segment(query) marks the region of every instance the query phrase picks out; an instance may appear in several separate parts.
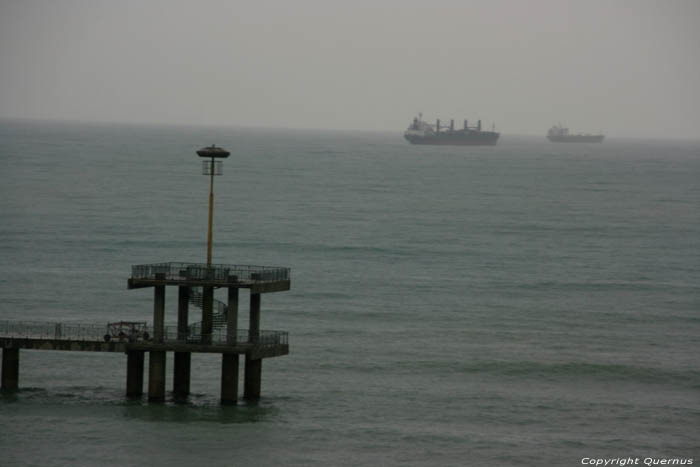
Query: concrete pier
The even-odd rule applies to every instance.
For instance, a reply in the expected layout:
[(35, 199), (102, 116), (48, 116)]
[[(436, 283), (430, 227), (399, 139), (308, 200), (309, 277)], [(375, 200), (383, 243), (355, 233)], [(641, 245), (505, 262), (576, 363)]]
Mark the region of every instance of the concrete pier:
[(260, 399), (261, 389), (262, 359), (253, 359), (251, 355), (247, 353), (245, 359), (245, 369), (244, 398), (251, 401)]
[[(153, 341), (158, 343), (163, 342), (164, 336), (164, 327), (165, 305), (165, 285), (156, 285), (154, 288), (154, 298), (153, 321)], [(162, 275), (156, 274), (157, 277)]]
[(239, 358), (237, 354), (222, 354), (221, 389), (221, 404), (235, 404), (237, 401), (238, 388)]
[(238, 326), (238, 315), (239, 293), (238, 288), (232, 287), (228, 287), (228, 298), (226, 319), (227, 337), (227, 343), (234, 346), (236, 343)]
[[(258, 358), (254, 359), (252, 353), (247, 351), (245, 361), (244, 398), (248, 400), (256, 400), (260, 398), (261, 386), (261, 373), (262, 359)], [(252, 342), (257, 342), (259, 338), (260, 328), (260, 317), (261, 299), (260, 294), (250, 293), (250, 300), (249, 325), (249, 340)]]
[[(151, 350), (149, 353), (149, 365), (148, 398), (149, 402), (160, 402), (165, 400), (165, 382), (166, 360), (166, 352), (158, 350)], [(165, 290), (165, 285), (155, 285), (154, 290), (153, 329), (153, 343), (164, 343)], [(163, 280), (166, 276), (162, 273), (155, 273), (156, 280)]]
[(0, 390), (7, 392), (12, 392), (18, 390), (19, 374), (19, 348), (3, 348), (2, 353), (2, 372)]
[(260, 320), (261, 298), (260, 294), (255, 293), (251, 293), (250, 296), (249, 327), (249, 340), (252, 342), (256, 342), (259, 336), (260, 328)]
[(148, 397), (148, 402), (163, 402), (165, 399), (166, 375), (166, 352), (164, 351), (151, 350), (149, 357), (149, 374)]
[(207, 344), (211, 343), (213, 327), (213, 306), (214, 300), (213, 296), (214, 292), (214, 287), (203, 287), (203, 303), (202, 312), (201, 331), (202, 343)]
[(145, 352), (142, 350), (129, 350), (126, 352), (127, 356), (127, 374), (126, 393), (127, 397), (141, 397), (143, 393), (144, 367)]
[(177, 399), (181, 399), (185, 398), (190, 394), (191, 352), (174, 352), (173, 383), (173, 396)]
[[(240, 356), (245, 355), (244, 385), (243, 396), (249, 400), (260, 399), (262, 360), (289, 354), (288, 333), (281, 331), (264, 331), (260, 329), (261, 317), (261, 294), (285, 291), (290, 289), (289, 269), (263, 266), (209, 265), (197, 263), (159, 263), (132, 266), (132, 277), (127, 281), (128, 289), (153, 288), (153, 323), (129, 321), (114, 321), (91, 324), (24, 321), (0, 321), (0, 347), (2, 351), (2, 391), (15, 391), (19, 385), (19, 349), (51, 351), (88, 352), (112, 352), (126, 355), (126, 396), (141, 398), (144, 392), (145, 354), (149, 354), (147, 395), (150, 402), (163, 402), (166, 398), (166, 371), (167, 353), (172, 352), (174, 357), (173, 394), (176, 400), (186, 398), (190, 391), (192, 353), (221, 353), (221, 404), (235, 404), (239, 398)], [(166, 286), (178, 286), (177, 315), (177, 326), (166, 326)], [(250, 329), (238, 329), (239, 301), (239, 288), (250, 290)], [(188, 310), (189, 304), (204, 308), (202, 323), (189, 323)], [(227, 303), (214, 299), (214, 289), (227, 290)], [(201, 338), (205, 331), (209, 331), (207, 340)]]
[[(185, 398), (190, 394), (191, 352), (174, 352), (174, 359), (173, 388), (173, 396), (177, 399), (181, 399)], [(178, 313), (177, 326), (178, 340), (182, 341), (186, 339), (188, 335), (188, 308), (189, 304), (190, 288), (186, 286), (180, 286), (178, 289)]]
[(178, 339), (185, 339), (188, 334), (188, 322), (189, 306), (190, 288), (186, 286), (178, 286), (178, 316), (177, 321)]
[[(235, 404), (237, 401), (239, 372), (239, 358), (238, 354), (222, 354), (221, 393), (221, 404)], [(238, 317), (238, 311), (239, 293), (238, 288), (232, 287), (228, 287), (228, 298), (226, 318), (226, 340), (229, 345), (237, 345)]]

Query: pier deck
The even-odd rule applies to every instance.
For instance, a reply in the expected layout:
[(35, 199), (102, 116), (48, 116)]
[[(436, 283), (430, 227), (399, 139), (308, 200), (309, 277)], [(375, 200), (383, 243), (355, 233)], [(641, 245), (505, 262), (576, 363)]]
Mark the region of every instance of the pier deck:
[[(0, 346), (2, 350), (2, 391), (18, 390), (20, 349), (107, 352), (121, 352), (127, 355), (126, 396), (140, 397), (143, 391), (144, 356), (148, 353), (148, 401), (162, 402), (165, 398), (167, 352), (173, 353), (173, 396), (178, 399), (186, 397), (190, 390), (191, 353), (217, 353), (222, 355), (221, 372), (221, 402), (225, 404), (236, 403), (238, 382), (239, 354), (245, 357), (244, 398), (256, 401), (260, 396), (262, 367), (262, 359), (290, 354), (287, 332), (261, 330), (261, 294), (290, 290), (290, 268), (253, 266), (168, 262), (132, 266), (132, 273), (127, 282), (127, 289), (153, 288), (153, 323), (120, 321), (101, 324), (53, 323), (0, 321)], [(174, 286), (177, 290), (177, 326), (165, 326), (166, 286)], [(238, 329), (239, 291), (242, 287), (250, 290), (249, 329)], [(191, 303), (202, 309), (201, 322), (190, 323), (188, 307)], [(214, 290), (224, 288), (227, 293), (227, 303), (214, 299)]]
[(281, 267), (217, 264), (211, 265), (195, 263), (167, 262), (132, 266), (132, 275), (127, 284), (129, 289), (152, 287), (162, 285), (168, 286), (245, 288), (250, 289), (250, 293), (255, 294), (285, 291), (290, 290), (290, 268)]
[(149, 384), (149, 401), (163, 400), (165, 396), (165, 356), (168, 351), (175, 355), (174, 368), (173, 396), (181, 399), (189, 395), (190, 363), (190, 353), (217, 353), (222, 355), (222, 403), (235, 403), (237, 398), (238, 374), (238, 355), (245, 355), (246, 367), (245, 394), (248, 399), (258, 399), (260, 390), (260, 367), (262, 359), (289, 354), (288, 333), (279, 331), (223, 330), (206, 335), (178, 332), (177, 326), (165, 326), (159, 341), (141, 336), (136, 338), (109, 336), (109, 325), (87, 324), (0, 321), (0, 347), (2, 351), (2, 362), (1, 389), (5, 391), (18, 390), (19, 372), (19, 349), (62, 351), (117, 352), (127, 354), (127, 369), (126, 394), (130, 397), (141, 397), (143, 389), (144, 355), (150, 355)]
[(176, 326), (166, 326), (162, 342), (155, 342), (145, 339), (138, 339), (131, 341), (127, 338), (121, 339), (117, 338), (106, 340), (104, 336), (108, 333), (108, 326), (95, 324), (25, 322), (2, 321), (0, 325), (0, 348), (105, 352), (126, 352), (131, 350), (234, 354), (250, 354), (253, 359), (267, 358), (289, 354), (288, 333), (280, 331), (259, 331), (255, 336), (248, 330), (238, 330), (231, 336), (224, 330), (207, 335), (179, 335)]

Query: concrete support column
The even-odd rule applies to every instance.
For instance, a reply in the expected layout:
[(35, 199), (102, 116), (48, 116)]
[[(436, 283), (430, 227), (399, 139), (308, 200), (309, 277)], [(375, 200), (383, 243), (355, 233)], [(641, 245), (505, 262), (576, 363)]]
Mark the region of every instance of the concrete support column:
[(142, 350), (127, 350), (127, 370), (126, 393), (127, 397), (141, 397), (143, 393), (144, 365), (144, 358), (145, 352)]
[(248, 400), (256, 400), (260, 398), (261, 388), (261, 377), (262, 359), (252, 360), (250, 354), (247, 353), (245, 359), (245, 371), (244, 394), (244, 398)]
[[(222, 354), (221, 394), (221, 404), (235, 404), (237, 400), (239, 371), (239, 354)], [(227, 344), (233, 346), (237, 343), (239, 290), (235, 287), (228, 287), (228, 299), (226, 321), (227, 319)]]
[(18, 390), (19, 368), (19, 348), (2, 348), (2, 372), (0, 389), (3, 391), (10, 392)]
[(188, 312), (190, 292), (190, 288), (186, 286), (178, 286), (178, 316), (177, 320), (178, 340), (184, 340), (187, 338), (188, 330)]
[(257, 342), (260, 330), (260, 318), (261, 298), (260, 294), (250, 294), (250, 301), (249, 324), (249, 339), (251, 343)]
[(203, 344), (211, 344), (211, 335), (213, 327), (213, 299), (214, 291), (213, 287), (203, 287), (203, 294), (202, 317), (201, 327), (202, 341)]
[(174, 352), (173, 388), (173, 394), (175, 398), (181, 399), (187, 397), (190, 393), (190, 380), (191, 358), (191, 352)]
[[(190, 394), (191, 364), (191, 352), (174, 352), (173, 392), (174, 398), (179, 399), (185, 398)], [(186, 286), (180, 286), (178, 289), (178, 319), (177, 323), (178, 335), (178, 340), (185, 341), (188, 335), (188, 315), (189, 297), (190, 289)]]
[(153, 326), (153, 341), (157, 343), (162, 343), (164, 338), (164, 325), (165, 303), (165, 285), (158, 285), (154, 287), (154, 303)]
[[(245, 366), (244, 397), (249, 400), (255, 400), (259, 399), (261, 390), (261, 369), (262, 359), (252, 359), (250, 353), (246, 353)], [(261, 299), (260, 294), (250, 294), (250, 301), (249, 330), (249, 341), (254, 344), (257, 343), (260, 330), (260, 315)]]
[(222, 356), (221, 391), (221, 404), (235, 404), (237, 401), (239, 364), (239, 358), (238, 354), (228, 354), (224, 353)]
[(148, 398), (149, 402), (161, 402), (165, 400), (165, 384), (166, 362), (166, 352), (151, 350), (149, 358), (149, 377)]
[(235, 345), (237, 341), (238, 319), (238, 314), (239, 292), (238, 288), (232, 287), (228, 287), (228, 299), (226, 321), (227, 319), (227, 345)]

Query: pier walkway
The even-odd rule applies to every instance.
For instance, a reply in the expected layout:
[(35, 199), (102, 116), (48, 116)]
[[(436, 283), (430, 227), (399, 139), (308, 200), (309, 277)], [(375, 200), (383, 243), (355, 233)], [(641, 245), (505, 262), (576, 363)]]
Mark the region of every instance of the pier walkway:
[[(222, 355), (221, 378), (221, 401), (226, 404), (235, 403), (237, 399), (239, 356), (245, 356), (244, 397), (250, 401), (260, 398), (262, 359), (286, 355), (290, 352), (287, 332), (261, 330), (261, 295), (290, 289), (290, 269), (281, 267), (251, 266), (170, 262), (132, 266), (132, 273), (127, 282), (127, 289), (152, 288), (154, 298), (151, 324), (144, 322), (117, 322), (97, 324), (0, 321), (0, 346), (2, 350), (2, 391), (13, 391), (19, 387), (19, 349), (107, 352), (124, 352), (127, 356), (126, 396), (140, 397), (143, 392), (144, 355), (149, 354), (148, 377), (148, 400), (154, 402), (163, 401), (165, 397), (166, 353), (173, 353), (173, 396), (178, 399), (186, 397), (190, 391), (191, 353), (218, 353)], [(238, 329), (239, 289), (249, 289), (250, 299), (248, 329)], [(174, 302), (178, 325), (166, 326), (166, 290), (168, 286), (178, 289)], [(190, 303), (201, 309), (201, 321), (190, 323), (188, 310)], [(214, 299), (214, 289), (226, 289), (226, 303)]]
[(288, 332), (260, 330), (255, 335), (248, 330), (239, 329), (230, 334), (226, 329), (219, 329), (208, 335), (179, 333), (176, 326), (165, 326), (162, 342), (154, 342), (148, 333), (148, 326), (143, 330), (147, 337), (139, 336), (110, 336), (110, 324), (91, 324), (20, 321), (0, 321), (0, 348), (109, 352), (125, 352), (129, 350), (156, 350), (189, 352), (244, 354), (250, 352), (257, 358), (266, 358), (288, 354)]
[[(121, 321), (101, 324), (53, 323), (30, 321), (0, 321), (0, 346), (2, 350), (2, 391), (18, 390), (20, 349), (102, 352), (124, 352), (127, 356), (126, 396), (140, 397), (143, 393), (144, 356), (148, 352), (148, 401), (159, 402), (165, 399), (166, 354), (173, 353), (173, 395), (177, 400), (186, 397), (190, 392), (191, 353), (221, 353), (221, 402), (227, 404), (236, 403), (238, 390), (239, 355), (245, 356), (244, 397), (250, 401), (260, 398), (262, 359), (289, 354), (289, 338), (286, 332), (260, 330), (261, 296), (268, 293), (285, 291), (290, 289), (290, 269), (281, 267), (169, 262), (131, 266), (131, 276), (127, 281), (127, 289), (153, 288), (153, 318), (150, 324), (146, 322)], [(250, 299), (248, 329), (238, 329), (239, 289), (249, 289)], [(177, 297), (174, 302), (178, 325), (166, 326), (166, 290), (168, 286), (177, 289)], [(189, 322), (189, 304), (201, 308), (201, 322)], [(214, 289), (225, 289), (227, 298), (225, 303), (214, 299)]]
[[(185, 398), (189, 392), (189, 354), (194, 353), (218, 353), (223, 355), (225, 363), (233, 361), (233, 369), (230, 363), (222, 370), (222, 403), (235, 403), (237, 396), (237, 355), (245, 355), (248, 362), (259, 362), (264, 358), (280, 356), (289, 354), (288, 332), (261, 330), (257, 332), (239, 329), (232, 333), (223, 328), (207, 335), (178, 332), (177, 326), (164, 326), (162, 340), (156, 343), (148, 331), (149, 327), (142, 328), (139, 335), (110, 335), (110, 324), (55, 323), (23, 321), (0, 321), (0, 346), (2, 350), (2, 371), (0, 388), (4, 391), (14, 391), (18, 389), (19, 375), (19, 349), (67, 351), (116, 352), (127, 354), (127, 370), (126, 395), (132, 397), (140, 397), (143, 392), (144, 357), (146, 353), (153, 356), (163, 356), (157, 361), (152, 361), (150, 365), (161, 364), (163, 374), (165, 365), (164, 354), (169, 351), (186, 359), (184, 367), (176, 361), (173, 392), (175, 398)], [(164, 398), (164, 381), (161, 376), (156, 382), (151, 375), (149, 382), (149, 401)], [(252, 384), (254, 389), (247, 389), (248, 398), (256, 399), (259, 395), (259, 373), (246, 380), (246, 388)]]

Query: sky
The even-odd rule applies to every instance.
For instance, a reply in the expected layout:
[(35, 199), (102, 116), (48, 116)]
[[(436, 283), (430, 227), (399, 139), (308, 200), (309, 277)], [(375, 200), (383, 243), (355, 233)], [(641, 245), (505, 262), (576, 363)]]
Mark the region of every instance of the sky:
[(494, 124), (500, 133), (543, 135), (554, 123), (562, 123), (577, 131), (602, 131), (609, 136), (700, 139), (700, 0), (619, 1), (509, 0), (458, 1), (370, 0), (245, 0), (0, 0), (0, 118), (255, 127), (403, 131), (419, 111), (426, 120), (483, 120), (485, 127)]

